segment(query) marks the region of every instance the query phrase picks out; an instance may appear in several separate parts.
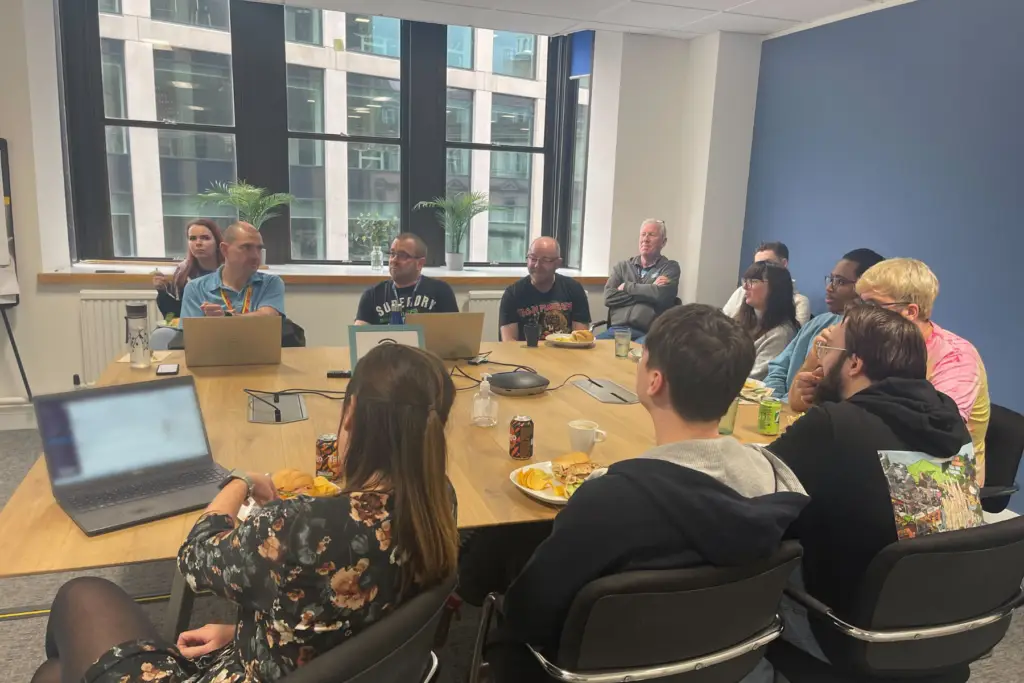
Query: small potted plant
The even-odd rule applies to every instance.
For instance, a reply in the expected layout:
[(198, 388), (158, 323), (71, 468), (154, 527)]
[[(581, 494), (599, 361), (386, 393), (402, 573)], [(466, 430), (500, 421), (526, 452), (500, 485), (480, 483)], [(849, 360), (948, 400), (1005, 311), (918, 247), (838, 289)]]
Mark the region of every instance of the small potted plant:
[(357, 218), (359, 233), (358, 239), (362, 242), (371, 246), (370, 262), (372, 271), (381, 271), (383, 267), (383, 254), (382, 247), (394, 236), (395, 219), (382, 217), (375, 213), (373, 214), (360, 214)]
[(463, 243), (473, 218), (478, 215), (489, 210), (487, 194), (482, 192), (462, 192), (444, 197), (438, 197), (430, 201), (419, 202), (413, 209), (434, 208), (438, 219), (446, 234), (446, 265), (449, 270), (462, 270), (464, 262)]
[(270, 193), (264, 188), (257, 187), (241, 180), (226, 183), (217, 181), (212, 183), (210, 190), (197, 196), (201, 205), (214, 204), (235, 208), (240, 221), (248, 222), (258, 230), (268, 220), (279, 215), (274, 209), (280, 206), (291, 204), (295, 199), (294, 195), (287, 193)]

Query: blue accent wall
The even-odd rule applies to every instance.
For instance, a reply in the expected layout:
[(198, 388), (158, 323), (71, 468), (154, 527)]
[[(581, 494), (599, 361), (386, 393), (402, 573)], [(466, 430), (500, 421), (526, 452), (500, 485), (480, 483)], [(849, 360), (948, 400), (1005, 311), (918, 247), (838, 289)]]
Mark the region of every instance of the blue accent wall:
[(920, 258), (936, 272), (941, 288), (933, 318), (941, 325), (974, 342), (986, 363), (993, 401), (1024, 413), (1024, 39), (1024, 0), (919, 0), (764, 42), (763, 46), (743, 246), (743, 262), (748, 263), (758, 242), (778, 239), (790, 246), (792, 271), (801, 292), (810, 296), (816, 313), (824, 310), (824, 276), (844, 252), (863, 246), (887, 255)]

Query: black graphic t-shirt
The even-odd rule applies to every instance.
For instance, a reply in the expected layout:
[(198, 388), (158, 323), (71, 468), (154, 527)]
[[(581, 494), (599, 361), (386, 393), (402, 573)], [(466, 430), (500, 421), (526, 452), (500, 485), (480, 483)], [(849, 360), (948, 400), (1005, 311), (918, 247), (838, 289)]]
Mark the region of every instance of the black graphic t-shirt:
[(446, 282), (422, 275), (417, 285), (396, 289), (392, 280), (383, 281), (364, 291), (358, 307), (357, 320), (365, 323), (383, 325), (389, 324), (392, 309), (399, 309), (406, 313), (449, 313), (458, 312), (458, 306), (453, 290)]
[(501, 326), (516, 323), (518, 327), (518, 339), (525, 339), (523, 328), (524, 324), (537, 323), (540, 328), (540, 339), (546, 338), (549, 334), (570, 333), (574, 323), (590, 324), (591, 318), (588, 299), (582, 286), (572, 278), (556, 274), (554, 286), (547, 292), (538, 291), (527, 276), (507, 288), (500, 303), (499, 322)]

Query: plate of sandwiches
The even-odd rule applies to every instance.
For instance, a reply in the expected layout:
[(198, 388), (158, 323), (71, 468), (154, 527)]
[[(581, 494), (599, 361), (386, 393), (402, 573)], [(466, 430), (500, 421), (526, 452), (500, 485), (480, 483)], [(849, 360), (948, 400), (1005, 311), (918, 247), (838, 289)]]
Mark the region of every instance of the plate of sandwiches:
[(593, 333), (587, 330), (576, 330), (570, 334), (560, 333), (547, 335), (545, 343), (550, 346), (569, 348), (593, 348), (595, 345), (595, 337)]
[(748, 402), (759, 403), (762, 398), (769, 397), (773, 395), (773, 389), (767, 387), (764, 382), (759, 380), (748, 378), (745, 382), (740, 394), (741, 399)]
[(590, 460), (586, 454), (581, 452), (572, 452), (553, 460), (524, 466), (510, 472), (510, 480), (516, 487), (528, 496), (546, 504), (558, 506), (564, 506), (583, 482), (593, 475), (599, 476), (605, 472), (606, 468)]

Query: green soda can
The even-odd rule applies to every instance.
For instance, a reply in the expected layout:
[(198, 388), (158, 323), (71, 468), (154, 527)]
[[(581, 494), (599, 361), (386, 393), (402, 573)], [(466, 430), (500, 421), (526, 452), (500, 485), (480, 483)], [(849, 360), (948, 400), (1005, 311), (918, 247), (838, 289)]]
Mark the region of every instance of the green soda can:
[(780, 421), (782, 404), (778, 398), (765, 397), (760, 402), (758, 414), (758, 430), (759, 434), (769, 436), (777, 436), (779, 433), (779, 425)]

